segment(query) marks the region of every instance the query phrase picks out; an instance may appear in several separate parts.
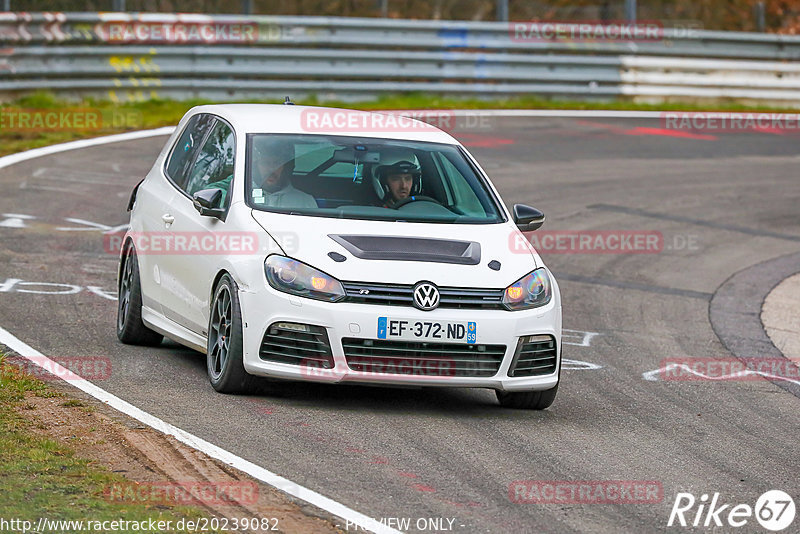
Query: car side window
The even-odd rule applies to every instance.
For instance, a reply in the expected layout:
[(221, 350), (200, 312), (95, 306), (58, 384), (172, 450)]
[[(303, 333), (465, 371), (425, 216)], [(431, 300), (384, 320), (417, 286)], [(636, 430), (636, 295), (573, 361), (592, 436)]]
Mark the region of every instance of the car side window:
[(213, 116), (206, 114), (198, 114), (191, 118), (176, 142), (173, 146), (165, 170), (167, 175), (179, 188), (184, 189), (186, 182), (188, 168), (193, 160), (199, 146), (208, 131), (214, 123), (215, 120)]
[(231, 185), (234, 170), (235, 136), (230, 126), (221, 120), (217, 120), (199, 151), (192, 168), (188, 175), (188, 179), (185, 190), (190, 196), (199, 191), (211, 188), (221, 189), (224, 193), (222, 205), (225, 205)]

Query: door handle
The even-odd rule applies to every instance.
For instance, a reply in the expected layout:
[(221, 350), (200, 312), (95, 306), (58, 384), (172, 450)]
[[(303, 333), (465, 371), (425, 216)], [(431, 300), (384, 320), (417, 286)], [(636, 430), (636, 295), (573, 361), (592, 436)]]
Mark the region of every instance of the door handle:
[(174, 223), (175, 219), (171, 214), (163, 214), (162, 217), (163, 222), (167, 224), (171, 224)]

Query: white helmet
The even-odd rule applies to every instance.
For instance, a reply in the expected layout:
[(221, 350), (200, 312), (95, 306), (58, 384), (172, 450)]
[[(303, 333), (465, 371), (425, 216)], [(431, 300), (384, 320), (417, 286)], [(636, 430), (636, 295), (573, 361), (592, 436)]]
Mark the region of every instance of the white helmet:
[(390, 190), (386, 182), (387, 177), (394, 174), (411, 174), (413, 181), (411, 195), (418, 195), (422, 189), (421, 169), (417, 158), (411, 150), (400, 148), (388, 148), (381, 152), (381, 157), (380, 164), (373, 169), (373, 184), (376, 194), (381, 201), (385, 200), (389, 194)]

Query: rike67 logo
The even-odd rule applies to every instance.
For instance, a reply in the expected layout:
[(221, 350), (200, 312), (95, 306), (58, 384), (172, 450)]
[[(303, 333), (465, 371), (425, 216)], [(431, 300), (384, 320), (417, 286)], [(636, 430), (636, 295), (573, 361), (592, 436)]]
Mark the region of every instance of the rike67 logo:
[(754, 507), (747, 504), (736, 504), (724, 503), (719, 493), (714, 493), (710, 500), (708, 494), (702, 494), (699, 500), (691, 493), (681, 492), (677, 494), (666, 526), (699, 527), (741, 527), (746, 525), (754, 518), (765, 529), (775, 532), (784, 530), (793, 523), (796, 512), (795, 504), (791, 496), (781, 490), (771, 490), (762, 494), (757, 500)]

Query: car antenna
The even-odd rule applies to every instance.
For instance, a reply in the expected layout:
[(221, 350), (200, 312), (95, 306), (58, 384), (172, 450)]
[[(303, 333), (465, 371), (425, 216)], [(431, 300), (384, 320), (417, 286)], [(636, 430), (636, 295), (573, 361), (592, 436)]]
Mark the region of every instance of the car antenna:
[(286, 96), (285, 98), (284, 105), (295, 105), (294, 102), (292, 102), (289, 96)]

